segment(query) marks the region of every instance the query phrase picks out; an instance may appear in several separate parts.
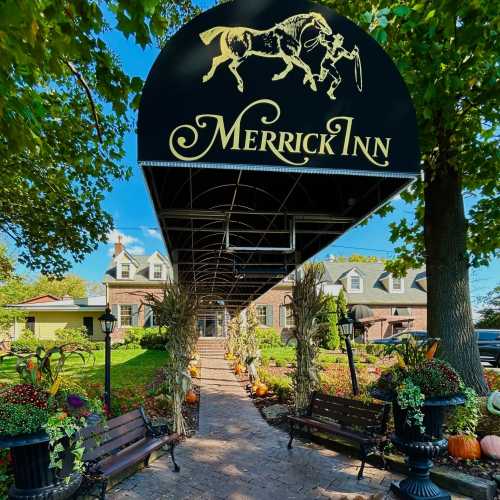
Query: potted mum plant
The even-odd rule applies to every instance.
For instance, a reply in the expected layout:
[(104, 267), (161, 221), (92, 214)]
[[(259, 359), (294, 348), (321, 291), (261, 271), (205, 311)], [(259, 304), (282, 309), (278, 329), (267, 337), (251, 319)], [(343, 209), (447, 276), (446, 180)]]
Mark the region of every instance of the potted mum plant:
[(396, 365), (383, 372), (371, 391), (373, 396), (393, 403), (393, 411), (395, 432), (390, 439), (397, 448), (408, 456), (409, 477), (403, 481), (393, 483), (390, 488), (402, 498), (413, 499), (447, 499), (451, 498), (430, 480), (429, 471), (432, 466), (432, 458), (444, 453), (448, 445), (443, 435), (443, 427), (446, 410), (464, 403), (464, 386), (457, 372), (445, 361), (433, 358), (436, 350), (435, 338), (430, 346), (426, 343), (418, 343), (411, 337), (398, 346), (389, 346), (385, 354), (395, 354), (398, 361)]
[(78, 356), (85, 362), (85, 354), (91, 355), (91, 351), (77, 344), (65, 344), (45, 351), (44, 347), (38, 347), (35, 353), (20, 354), (10, 353), (6, 354), (17, 357), (17, 370), (21, 379), (20, 383), (3, 388), (0, 392), (0, 448), (10, 448), (14, 478), (14, 483), (9, 492), (9, 498), (18, 499), (34, 498), (55, 499), (65, 499), (73, 495), (80, 486), (83, 454), (84, 448), (79, 437), (79, 430), (103, 417), (102, 406), (100, 400), (92, 400), (87, 397), (85, 390), (62, 374), (65, 362), (70, 356)]

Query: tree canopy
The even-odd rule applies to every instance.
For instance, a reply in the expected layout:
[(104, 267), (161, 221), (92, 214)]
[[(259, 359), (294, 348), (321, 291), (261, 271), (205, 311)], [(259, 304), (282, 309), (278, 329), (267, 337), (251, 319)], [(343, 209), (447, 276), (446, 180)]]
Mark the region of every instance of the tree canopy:
[(476, 328), (487, 328), (500, 329), (500, 285), (491, 290), (481, 301), (483, 306), (479, 311), (480, 319), (476, 323)]
[(108, 31), (117, 30), (143, 48), (161, 41), (195, 11), (190, 0), (146, 0), (138, 3), (125, 0), (83, 0), (76, 2), (57, 0), (4, 0), (0, 5), (0, 229), (11, 237), (19, 251), (19, 260), (29, 268), (60, 276), (71, 267), (71, 260), (80, 261), (103, 241), (112, 226), (112, 216), (101, 207), (105, 195), (116, 179), (127, 179), (132, 171), (122, 163), (124, 134), (134, 125), (129, 109), (137, 106), (143, 82), (139, 77), (126, 74), (119, 59), (110, 49)]

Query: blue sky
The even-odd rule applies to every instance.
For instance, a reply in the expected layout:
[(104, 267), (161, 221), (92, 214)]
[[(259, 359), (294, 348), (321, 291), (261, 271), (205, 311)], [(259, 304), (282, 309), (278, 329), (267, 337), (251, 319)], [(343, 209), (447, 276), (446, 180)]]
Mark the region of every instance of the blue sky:
[[(112, 193), (107, 195), (104, 206), (113, 215), (117, 232), (112, 235), (114, 239), (118, 233), (122, 233), (126, 247), (136, 253), (144, 253), (149, 254), (156, 250), (166, 251), (158, 229), (158, 225), (141, 172), (136, 163), (137, 154), (136, 137), (133, 132), (126, 136), (126, 154), (125, 163), (133, 168), (133, 177), (127, 182), (117, 182)], [(395, 203), (396, 211), (386, 218), (374, 217), (367, 225), (353, 229), (338, 239), (334, 245), (321, 252), (320, 257), (330, 254), (347, 255), (354, 253), (390, 258), (393, 254), (393, 247), (389, 240), (389, 224), (403, 217), (413, 217), (411, 208), (399, 199)], [(122, 62), (125, 69), (129, 74), (146, 78), (148, 72), (159, 52), (156, 48), (142, 49), (116, 32), (110, 32), (108, 37), (109, 43)], [(97, 251), (87, 257), (85, 262), (75, 265), (72, 271), (91, 281), (101, 281), (105, 270), (110, 260), (111, 245), (101, 245)], [(496, 260), (490, 267), (471, 271), (471, 291), (474, 298), (483, 295), (500, 281), (500, 261)], [(210, 0), (205, 0), (199, 3), (207, 5)]]

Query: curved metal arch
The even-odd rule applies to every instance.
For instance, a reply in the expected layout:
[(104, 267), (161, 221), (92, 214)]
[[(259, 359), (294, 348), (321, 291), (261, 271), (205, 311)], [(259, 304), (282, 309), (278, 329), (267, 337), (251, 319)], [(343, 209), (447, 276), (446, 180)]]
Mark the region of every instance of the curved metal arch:
[(208, 188), (204, 191), (200, 193), (195, 197), (192, 200), (193, 203), (203, 196), (211, 192), (219, 189), (232, 188), (236, 187), (241, 188), (245, 188), (257, 191), (263, 193), (276, 202), (280, 205), (280, 200), (267, 191), (261, 188), (247, 184), (242, 184), (233, 183), (229, 184), (224, 184)]

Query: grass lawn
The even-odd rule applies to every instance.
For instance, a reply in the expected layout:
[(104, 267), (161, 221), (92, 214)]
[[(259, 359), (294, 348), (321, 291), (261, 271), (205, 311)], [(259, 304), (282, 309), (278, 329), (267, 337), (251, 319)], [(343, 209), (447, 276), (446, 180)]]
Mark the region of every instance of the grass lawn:
[[(138, 349), (127, 350), (119, 349), (111, 352), (112, 367), (111, 372), (111, 383), (113, 388), (120, 388), (131, 387), (150, 383), (156, 370), (164, 365), (165, 351), (158, 351)], [(85, 385), (93, 383), (104, 383), (104, 350), (94, 352), (95, 362), (91, 357), (85, 364), (76, 356), (72, 357), (67, 360), (64, 371)], [(0, 364), (0, 384), (17, 383), (19, 379), (15, 368), (16, 358), (8, 358)]]
[[(262, 349), (262, 358), (264, 362), (271, 360), (274, 360), (279, 367), (289, 363), (295, 362), (295, 347), (288, 346), (286, 347), (271, 347)], [(347, 355), (335, 354), (326, 350), (320, 349), (318, 359), (321, 364), (333, 363), (347, 361)]]

